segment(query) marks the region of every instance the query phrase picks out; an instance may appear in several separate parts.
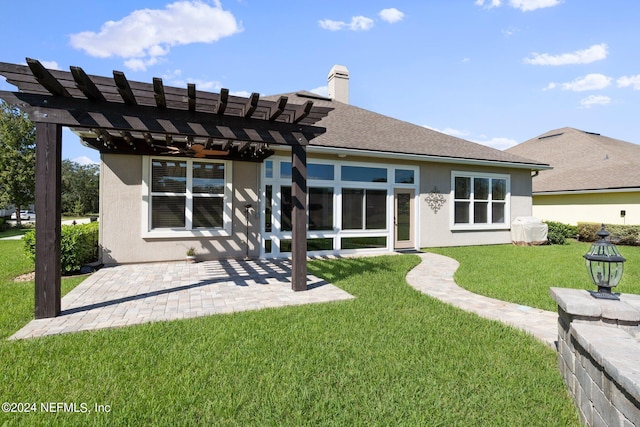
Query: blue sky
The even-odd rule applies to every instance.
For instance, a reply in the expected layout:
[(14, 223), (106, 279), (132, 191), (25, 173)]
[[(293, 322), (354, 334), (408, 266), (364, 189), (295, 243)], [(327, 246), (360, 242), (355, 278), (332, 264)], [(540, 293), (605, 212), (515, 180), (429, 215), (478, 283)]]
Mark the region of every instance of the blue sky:
[[(245, 0), (138, 0), (134, 1), (62, 0), (54, 2), (34, 1), (4, 1), (2, 7), (3, 24), (0, 28), (0, 62), (25, 63), (25, 57), (37, 58), (48, 67), (66, 70), (73, 65), (82, 67), (88, 74), (111, 76), (113, 70), (124, 71), (128, 79), (150, 83), (153, 77), (162, 77), (165, 85), (185, 87), (187, 82), (196, 83), (198, 89), (218, 92), (222, 86), (241, 96), (255, 91), (265, 95), (304, 90), (326, 94), (326, 77), (333, 64), (345, 65), (350, 71), (350, 104), (500, 149), (504, 149), (556, 128), (568, 126), (640, 144), (640, 58), (638, 54), (640, 3), (636, 0), (369, 0), (365, 1)], [(72, 133), (63, 133), (63, 157), (82, 162), (100, 160), (98, 152), (83, 147)], [(15, 89), (0, 77), (0, 90)]]

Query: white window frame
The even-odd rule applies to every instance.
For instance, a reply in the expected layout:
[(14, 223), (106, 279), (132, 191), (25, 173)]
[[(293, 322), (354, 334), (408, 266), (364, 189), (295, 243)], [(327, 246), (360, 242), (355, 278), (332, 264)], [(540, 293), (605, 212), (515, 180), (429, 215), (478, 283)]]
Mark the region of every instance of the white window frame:
[[(141, 211), (142, 217), (142, 238), (171, 238), (194, 237), (207, 237), (230, 236), (232, 232), (232, 185), (231, 181), (232, 171), (232, 162), (223, 160), (214, 160), (170, 157), (162, 156), (143, 156), (142, 175), (142, 207)], [(187, 187), (186, 191), (185, 228), (174, 228), (151, 229), (151, 195), (152, 169), (151, 164), (154, 159), (161, 160), (167, 160), (187, 162)], [(191, 191), (193, 175), (193, 162), (202, 163), (216, 163), (224, 165), (223, 223), (223, 227), (204, 229), (192, 229), (192, 209), (194, 196)]]
[[(451, 171), (450, 210), (450, 229), (454, 231), (457, 230), (502, 230), (510, 228), (510, 207), (511, 193), (510, 186), (511, 176), (508, 174), (503, 174), (461, 171)], [(475, 203), (473, 180), (476, 178), (501, 179), (506, 180), (506, 188), (505, 201), (498, 201), (505, 204), (504, 223), (481, 223), (473, 224)], [(455, 181), (456, 177), (460, 177), (471, 178), (470, 199), (455, 199)], [(464, 201), (470, 201), (469, 212), (469, 223), (459, 224), (455, 223), (455, 205), (456, 201)], [(490, 217), (492, 203), (493, 203), (490, 184), (489, 199), (481, 202), (488, 202), (488, 212)]]
[[(393, 224), (394, 188), (411, 188), (415, 190), (416, 219), (419, 218), (419, 178), (420, 168), (416, 165), (390, 164), (366, 162), (323, 159), (308, 157), (307, 164), (328, 164), (334, 166), (334, 180), (321, 180), (307, 179), (307, 187), (328, 187), (334, 189), (333, 198), (333, 212), (334, 230), (307, 230), (307, 239), (325, 238), (334, 240), (334, 250), (312, 252), (317, 255), (332, 254), (336, 255), (354, 253), (383, 253), (393, 250)], [(368, 189), (387, 189), (386, 205), (387, 219), (385, 229), (370, 229), (342, 230), (342, 193), (345, 188)], [(272, 162), (273, 172), (271, 177), (266, 177), (266, 161), (261, 168), (261, 190), (260, 211), (266, 213), (265, 205), (266, 197), (266, 185), (272, 185), (273, 206), (272, 211), (272, 231), (267, 233), (264, 227), (264, 219), (261, 219), (261, 256), (267, 258), (275, 258), (285, 256), (290, 256), (290, 252), (279, 252), (280, 241), (292, 239), (291, 231), (282, 231), (280, 227), (281, 209), (281, 195), (279, 190), (283, 186), (291, 186), (291, 178), (280, 177), (280, 162), (291, 162), (290, 157), (278, 156), (273, 156), (266, 160)], [(387, 183), (349, 181), (342, 181), (342, 173), (341, 166), (373, 167), (387, 169)], [(383, 237), (387, 237), (387, 244), (386, 248), (341, 249), (341, 239), (352, 237)], [(413, 170), (415, 183), (411, 184), (395, 184), (395, 169)], [(272, 252), (265, 253), (264, 242), (267, 239), (272, 241)], [(419, 221), (416, 220), (414, 237), (417, 241), (419, 234)]]

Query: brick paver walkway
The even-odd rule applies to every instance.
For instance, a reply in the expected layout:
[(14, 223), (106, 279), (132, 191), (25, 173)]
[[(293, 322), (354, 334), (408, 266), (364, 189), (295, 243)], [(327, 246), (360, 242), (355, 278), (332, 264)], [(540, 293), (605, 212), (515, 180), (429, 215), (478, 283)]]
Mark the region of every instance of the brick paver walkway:
[(557, 337), (557, 313), (520, 305), (478, 295), (459, 287), (453, 280), (453, 276), (459, 265), (457, 261), (441, 255), (430, 253), (421, 253), (422, 262), (407, 275), (407, 280), (410, 285), (420, 291), (464, 310), (475, 313), (485, 318), (499, 321), (524, 330), (554, 348)]
[[(87, 330), (125, 326), (148, 322), (178, 319), (256, 309), (351, 299), (350, 294), (314, 276), (308, 275), (309, 291), (293, 292), (290, 285), (291, 269), (289, 260), (260, 260), (254, 261), (222, 260), (190, 264), (183, 262), (125, 265), (106, 267), (96, 272), (62, 299), (62, 314), (56, 318), (33, 320), (10, 338), (16, 339)], [(467, 291), (454, 284), (453, 275), (459, 264), (451, 258), (431, 253), (421, 253), (422, 262), (406, 275), (408, 283), (419, 291), (467, 311), (523, 329), (554, 348), (557, 337), (557, 313), (542, 310), (485, 297)]]
[(10, 338), (17, 339), (72, 332), (132, 325), (149, 322), (170, 320), (291, 305), (327, 302), (354, 298), (350, 294), (312, 275), (308, 275), (308, 291), (297, 292), (291, 291), (291, 268), (289, 260), (260, 260), (254, 261), (222, 260), (197, 263), (174, 262), (111, 266), (100, 269), (75, 288), (61, 300), (62, 314), (55, 318), (33, 320)]

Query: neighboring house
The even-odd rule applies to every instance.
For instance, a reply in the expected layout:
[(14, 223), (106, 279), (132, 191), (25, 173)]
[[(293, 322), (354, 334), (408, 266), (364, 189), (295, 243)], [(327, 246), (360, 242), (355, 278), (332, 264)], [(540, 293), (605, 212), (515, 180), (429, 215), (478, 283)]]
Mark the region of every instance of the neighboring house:
[[(545, 161), (536, 161), (474, 143), (359, 108), (348, 104), (348, 70), (336, 65), (329, 75), (329, 99), (306, 91), (287, 94), (289, 102), (302, 104), (311, 99), (314, 106), (334, 108), (318, 125), (327, 129), (326, 133), (312, 140), (307, 150), (308, 222), (308, 255), (386, 252), (424, 247), (510, 243), (510, 226), (515, 217), (531, 215), (532, 173), (549, 169)], [(270, 146), (275, 153), (262, 162), (230, 161), (223, 158), (209, 159), (197, 153), (194, 157), (101, 154), (100, 242), (105, 264), (183, 259), (188, 247), (195, 247), (200, 259), (244, 257), (278, 257), (291, 255), (291, 155), (286, 146)]]
[(510, 154), (528, 157), (551, 165), (553, 170), (543, 170), (533, 178), (533, 215), (544, 220), (552, 220), (575, 225), (579, 222), (599, 222), (611, 224), (640, 224), (640, 145), (635, 144), (567, 127), (550, 131), (506, 150)]

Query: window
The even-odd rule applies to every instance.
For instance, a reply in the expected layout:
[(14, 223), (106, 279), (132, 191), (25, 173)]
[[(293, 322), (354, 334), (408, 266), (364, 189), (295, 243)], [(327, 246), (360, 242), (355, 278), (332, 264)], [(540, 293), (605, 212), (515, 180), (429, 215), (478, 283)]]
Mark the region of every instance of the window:
[[(308, 230), (333, 230), (333, 187), (324, 188), (310, 187), (308, 190)], [(282, 207), (281, 222), (281, 231), (292, 231), (292, 221), (291, 217), (292, 211), (292, 199), (290, 186), (281, 186), (281, 203)]]
[[(308, 163), (307, 166), (307, 180), (334, 180), (334, 166), (329, 164)], [(280, 178), (292, 178), (292, 167), (291, 162), (280, 162)], [(268, 178), (272, 176), (267, 175)], [(268, 174), (268, 168), (267, 171)]]
[(152, 235), (162, 231), (181, 232), (219, 231), (227, 228), (230, 223), (227, 202), (231, 203), (227, 194), (227, 182), (228, 166), (226, 162), (214, 162), (179, 159), (154, 158), (149, 160), (150, 168), (145, 174), (148, 194), (148, 222), (145, 228)]
[(369, 189), (358, 189), (344, 188), (342, 192), (342, 230), (365, 230), (386, 229), (386, 207), (387, 190)]
[(508, 217), (509, 179), (508, 175), (478, 174), (459, 172), (453, 172), (453, 197), (454, 201), (453, 228), (492, 228), (505, 226)]
[(369, 182), (386, 183), (387, 181), (387, 168), (354, 166), (346, 166), (346, 165), (341, 168), (342, 181), (348, 181)]

